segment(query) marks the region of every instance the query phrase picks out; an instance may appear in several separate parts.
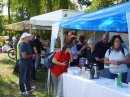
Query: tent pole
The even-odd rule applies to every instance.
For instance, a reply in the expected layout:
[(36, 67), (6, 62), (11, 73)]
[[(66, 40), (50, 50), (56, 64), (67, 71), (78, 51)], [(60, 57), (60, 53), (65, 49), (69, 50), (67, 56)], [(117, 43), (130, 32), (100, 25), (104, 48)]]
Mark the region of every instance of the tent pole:
[(129, 47), (129, 52), (130, 50), (130, 13), (126, 13), (127, 24), (128, 28), (128, 35)]
[(29, 31), (31, 35), (32, 33), (32, 25), (30, 23), (29, 27)]
[(62, 49), (64, 42), (64, 35), (63, 37), (64, 32), (63, 34), (63, 29), (61, 29), (61, 49)]

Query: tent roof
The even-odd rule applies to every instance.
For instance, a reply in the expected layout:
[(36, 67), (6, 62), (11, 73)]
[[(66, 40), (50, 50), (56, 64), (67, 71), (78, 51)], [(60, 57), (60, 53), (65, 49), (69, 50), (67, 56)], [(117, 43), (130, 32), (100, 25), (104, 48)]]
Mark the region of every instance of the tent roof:
[(62, 20), (60, 26), (60, 28), (78, 29), (81, 30), (88, 30), (105, 31), (113, 31), (122, 32), (126, 32), (128, 31), (126, 17), (126, 13), (130, 12), (130, 2), (126, 2), (126, 3), (119, 4), (117, 5), (102, 9), (98, 10), (93, 12), (87, 13), (73, 17), (65, 19)]
[(59, 20), (63, 19), (63, 18), (75, 16), (80, 14), (84, 14), (83, 13), (78, 11), (65, 9), (63, 9), (55, 11), (40, 15), (36, 16), (30, 18), (29, 23), (30, 24), (44, 26), (52, 26), (53, 22)]
[[(30, 24), (29, 26), (28, 21), (29, 20), (24, 20), (26, 21), (23, 21), (11, 24), (5, 25), (6, 29), (9, 30), (22, 31), (25, 29), (29, 29)], [(38, 29), (51, 30), (51, 27), (45, 26), (46, 27), (32, 25), (31, 24), (33, 30), (34, 29)]]

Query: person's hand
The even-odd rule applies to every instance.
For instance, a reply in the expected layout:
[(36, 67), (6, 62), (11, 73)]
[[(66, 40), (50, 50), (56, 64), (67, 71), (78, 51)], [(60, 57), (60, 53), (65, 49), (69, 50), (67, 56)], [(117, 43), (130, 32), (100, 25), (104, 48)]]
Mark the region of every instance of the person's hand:
[(95, 57), (96, 61), (100, 61), (102, 60), (98, 57)]
[(36, 55), (35, 58), (36, 60), (38, 57), (38, 55)]
[(68, 65), (65, 63), (67, 62), (64, 62), (60, 64), (63, 66)]
[(69, 53), (72, 54), (72, 52), (69, 48)]
[(111, 62), (111, 64), (117, 65), (117, 61), (113, 60), (109, 61)]
[(32, 59), (36, 59), (36, 55), (34, 53), (32, 56)]
[(117, 64), (115, 65), (119, 65), (123, 62), (120, 61), (117, 61)]
[(79, 51), (76, 53), (79, 55), (82, 53)]

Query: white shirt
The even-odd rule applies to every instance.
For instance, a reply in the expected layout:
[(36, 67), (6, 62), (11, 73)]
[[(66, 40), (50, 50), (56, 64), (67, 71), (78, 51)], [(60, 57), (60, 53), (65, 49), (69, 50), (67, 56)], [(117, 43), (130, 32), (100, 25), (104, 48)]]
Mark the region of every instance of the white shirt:
[[(109, 56), (109, 48), (107, 51), (105, 55), (105, 58), (106, 56), (109, 60), (109, 61), (113, 60), (120, 61), (125, 61), (126, 60), (125, 56), (129, 53), (128, 52), (127, 49), (124, 48), (125, 57), (124, 55), (122, 52), (123, 51), (116, 52), (113, 50), (112, 49)], [(128, 71), (128, 68), (126, 64), (121, 64), (118, 66), (119, 65), (110, 64), (109, 67), (110, 72), (114, 74), (126, 72)]]
[[(78, 53), (76, 45), (75, 45), (71, 47), (72, 54), (76, 53), (77, 51)], [(78, 55), (76, 55), (72, 57), (74, 58), (72, 59), (77, 59), (78, 57)]]

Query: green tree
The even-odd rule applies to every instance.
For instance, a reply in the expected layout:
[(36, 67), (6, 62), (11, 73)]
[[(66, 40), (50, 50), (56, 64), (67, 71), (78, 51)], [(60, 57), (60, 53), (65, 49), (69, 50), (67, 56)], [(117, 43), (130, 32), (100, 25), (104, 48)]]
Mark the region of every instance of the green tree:
[(3, 0), (0, 0), (0, 33), (2, 33), (4, 29), (3, 22), (3, 15), (2, 15), (4, 3), (3, 4)]
[(90, 6), (92, 2), (89, 0), (78, 0), (78, 4), (89, 6)]
[(93, 0), (92, 3), (93, 4), (84, 10), (85, 12), (89, 12), (103, 8), (108, 7), (114, 5), (114, 0)]

